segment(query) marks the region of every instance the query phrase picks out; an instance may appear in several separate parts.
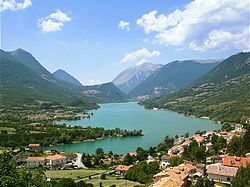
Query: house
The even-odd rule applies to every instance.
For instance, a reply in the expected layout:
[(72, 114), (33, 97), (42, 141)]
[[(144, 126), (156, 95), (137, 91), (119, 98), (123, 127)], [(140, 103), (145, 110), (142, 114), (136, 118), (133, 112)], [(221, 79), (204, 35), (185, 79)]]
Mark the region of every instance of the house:
[(152, 186), (153, 187), (185, 187), (187, 186), (188, 174), (188, 168), (180, 166), (178, 166), (176, 167), (168, 168), (165, 170), (155, 175), (154, 176), (154, 182)]
[(222, 156), (214, 156), (206, 157), (206, 163), (209, 164), (222, 163), (222, 162), (224, 155), (220, 155)]
[(194, 135), (193, 136), (194, 139), (199, 145), (205, 140), (204, 137), (200, 136), (202, 135), (196, 134)]
[(213, 180), (215, 182), (225, 184), (230, 184), (233, 179), (234, 176), (236, 176), (238, 169), (239, 168), (235, 167), (224, 166), (220, 163), (216, 163), (218, 164), (212, 164), (207, 167), (207, 171), (208, 179)]
[(177, 154), (178, 154), (184, 150), (185, 149), (181, 146), (174, 146), (168, 150), (168, 155)]
[(170, 159), (174, 157), (180, 157), (178, 155), (174, 155), (168, 156), (169, 155), (164, 155), (161, 157), (160, 166), (162, 168), (167, 168), (165, 167), (169, 166), (170, 162)]
[(26, 161), (27, 161), (27, 166), (30, 168), (35, 168), (40, 166), (45, 167), (46, 162), (46, 158), (44, 157), (28, 157)]
[(188, 161), (184, 161), (184, 163), (179, 165), (179, 166), (184, 167), (188, 168), (187, 169), (187, 173), (188, 171), (189, 176), (193, 176), (196, 172), (196, 168), (193, 164), (192, 162)]
[(132, 166), (120, 165), (118, 165), (115, 169), (116, 173), (120, 175), (121, 175), (127, 172)]
[(197, 163), (196, 166), (196, 173), (201, 176), (204, 176), (205, 175), (205, 171), (206, 167), (205, 164), (199, 163)]
[(133, 157), (133, 156), (136, 157), (137, 155), (137, 153), (135, 152), (129, 152), (129, 155)]
[(246, 124), (250, 124), (250, 118), (245, 118), (245, 122)]
[(250, 158), (250, 153), (247, 153), (245, 154), (246, 158)]
[(224, 166), (237, 167), (245, 167), (249, 164), (247, 163), (250, 163), (250, 158), (239, 157), (233, 156), (225, 156), (223, 160), (223, 164)]
[(45, 157), (28, 157), (27, 162), (27, 166), (30, 168), (40, 167), (38, 166), (46, 167), (52, 169), (60, 168), (64, 166), (66, 163), (66, 157), (62, 155), (56, 154), (57, 155), (53, 155)]
[(146, 163), (147, 161), (147, 164), (155, 161), (155, 160), (150, 154), (147, 158)]
[(40, 144), (29, 144), (28, 146), (28, 150), (32, 152), (40, 152), (41, 151), (41, 147)]
[(244, 126), (241, 124), (235, 124), (235, 128), (234, 132), (238, 133), (242, 133), (244, 130)]
[(63, 166), (67, 163), (66, 156), (64, 156), (59, 154), (55, 154), (57, 155), (53, 155), (46, 157), (47, 165), (49, 168), (53, 169), (55, 168), (59, 168)]
[(213, 144), (210, 142), (205, 145), (206, 147), (206, 151), (209, 151), (213, 149)]

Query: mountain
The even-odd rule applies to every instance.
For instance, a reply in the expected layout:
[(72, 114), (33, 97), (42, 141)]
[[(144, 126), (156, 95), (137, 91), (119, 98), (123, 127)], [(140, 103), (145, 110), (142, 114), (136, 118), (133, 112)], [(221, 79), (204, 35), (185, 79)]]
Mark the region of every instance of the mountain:
[(155, 98), (142, 102), (146, 108), (152, 108), (156, 107), (176, 111), (185, 114), (200, 117), (205, 116), (217, 121), (240, 122), (242, 117), (246, 116), (250, 117), (250, 97), (249, 93), (250, 87), (250, 52), (245, 53), (241, 53), (231, 56), (223, 61), (213, 69), (197, 80), (189, 87), (178, 92), (164, 97)]
[(63, 70), (61, 69), (58, 70), (53, 73), (54, 77), (56, 77), (56, 78), (72, 84), (80, 86), (82, 85), (78, 80)]
[(53, 79), (52, 76), (52, 74), (46, 69), (34, 58), (32, 54), (20, 48), (19, 49), (9, 52), (9, 53), (17, 59), (18, 59), (19, 62), (31, 69), (42, 76), (43, 77), (51, 79)]
[[(7, 107), (11, 108), (15, 106), (31, 105), (35, 105), (39, 103), (48, 102), (58, 103), (62, 104), (83, 103), (104, 102), (125, 101), (125, 96), (116, 86), (111, 83), (89, 87), (85, 87), (81, 85), (77, 85), (73, 84), (60, 80), (53, 75), (48, 71), (29, 53), (23, 50), (19, 49), (13, 52), (6, 52), (1, 49), (0, 68), (0, 92), (1, 106)], [(86, 93), (90, 88), (99, 94)]]
[[(35, 61), (32, 61), (36, 63), (33, 66), (30, 62), (27, 62), (32, 68), (30, 68), (22, 62), (17, 59), (12, 53), (1, 50), (1, 62), (0, 60), (1, 69), (0, 78), (1, 82), (0, 86), (1, 94), (1, 105), (10, 106), (21, 106), (25, 104), (36, 104), (39, 102), (52, 102), (69, 103), (75, 100), (83, 100), (87, 101), (87, 98), (82, 94), (78, 88), (73, 87), (66, 83), (57, 82), (57, 80), (52, 78), (46, 69), (42, 67)], [(33, 68), (38, 68), (34, 70)]]
[(101, 84), (98, 85), (86, 86), (83, 87), (83, 93), (89, 95), (87, 94), (94, 95), (98, 98), (98, 97), (105, 98), (104, 102), (117, 101), (121, 101), (126, 99), (127, 97), (127, 95), (125, 94), (119, 89), (111, 82), (107, 83)]
[(125, 70), (118, 75), (112, 82), (121, 90), (125, 93), (129, 93), (129, 92), (143, 81), (150, 75), (162, 66), (161, 64), (143, 63), (143, 64), (135, 66), (136, 67), (131, 67)]
[(144, 81), (133, 89), (129, 94), (129, 95), (134, 97), (138, 96), (153, 95), (164, 95), (172, 93), (182, 89), (187, 86), (195, 80), (203, 75), (213, 68), (218, 64), (218, 61), (203, 61), (188, 60), (184, 61), (174, 61), (167, 64), (162, 67), (151, 75)]

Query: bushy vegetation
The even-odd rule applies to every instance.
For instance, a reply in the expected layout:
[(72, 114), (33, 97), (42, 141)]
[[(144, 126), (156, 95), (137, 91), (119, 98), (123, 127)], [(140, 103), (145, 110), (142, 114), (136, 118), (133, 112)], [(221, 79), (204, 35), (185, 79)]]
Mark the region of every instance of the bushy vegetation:
[(232, 182), (232, 187), (246, 187), (250, 186), (250, 164), (248, 164), (246, 168), (242, 167), (238, 170), (237, 174), (234, 178)]
[(152, 162), (148, 164), (144, 161), (143, 161), (128, 170), (125, 175), (125, 179), (127, 179), (133, 181), (139, 182), (145, 184), (153, 182), (153, 176), (160, 171), (159, 168), (159, 164), (156, 162)]

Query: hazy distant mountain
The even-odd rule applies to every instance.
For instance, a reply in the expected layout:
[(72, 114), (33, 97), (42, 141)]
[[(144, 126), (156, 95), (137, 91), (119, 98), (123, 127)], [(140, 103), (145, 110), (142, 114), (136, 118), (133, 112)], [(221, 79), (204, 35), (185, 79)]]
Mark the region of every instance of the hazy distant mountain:
[(216, 66), (218, 63), (218, 61), (201, 61), (187, 60), (185, 61), (175, 61), (167, 64), (162, 67), (151, 75), (144, 81), (133, 89), (129, 94), (129, 95), (134, 97), (138, 96), (153, 95), (164, 95), (172, 93), (184, 88)]
[(156, 107), (161, 108), (168, 109), (190, 115), (191, 114), (199, 117), (203, 116), (207, 116), (215, 120), (224, 121), (240, 122), (242, 117), (250, 115), (250, 105), (249, 107), (250, 99), (249, 95), (250, 85), (250, 52), (245, 53), (241, 53), (231, 56), (220, 63), (214, 68), (194, 82), (188, 87), (176, 93), (163, 97), (153, 98), (144, 102), (147, 108), (152, 108)]
[(127, 95), (125, 94), (119, 89), (111, 82), (107, 83), (101, 84), (98, 85), (86, 86), (83, 87), (83, 92), (84, 94), (95, 95), (97, 97), (102, 97), (106, 99), (108, 103), (108, 101), (119, 101), (123, 100), (127, 98)]
[(71, 75), (65, 71), (61, 69), (58, 70), (53, 73), (54, 77), (56, 77), (56, 78), (72, 84), (81, 86), (82, 84), (75, 78)]
[(154, 72), (164, 65), (159, 64), (145, 63), (143, 63), (143, 64), (132, 67), (129, 68), (120, 73), (112, 82), (121, 90), (125, 93), (129, 93), (129, 92), (143, 81)]

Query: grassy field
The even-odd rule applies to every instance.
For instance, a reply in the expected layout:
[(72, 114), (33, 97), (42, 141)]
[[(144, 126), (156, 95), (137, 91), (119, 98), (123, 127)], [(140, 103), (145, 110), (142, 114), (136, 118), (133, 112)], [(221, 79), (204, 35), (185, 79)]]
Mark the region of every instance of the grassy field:
[(89, 179), (84, 182), (88, 183), (92, 183), (95, 187), (99, 187), (100, 185), (100, 181), (102, 184), (102, 186), (107, 187), (108, 187), (112, 185), (116, 185), (116, 187), (133, 187), (137, 185), (142, 185), (139, 183), (130, 181), (122, 179), (117, 179), (114, 177), (108, 177), (104, 180), (98, 178), (90, 179)]
[(106, 172), (106, 170), (101, 170), (85, 169), (80, 169), (78, 170), (49, 170), (45, 172), (45, 173), (48, 178), (56, 179), (61, 178), (67, 178), (78, 179), (90, 176), (92, 175)]

